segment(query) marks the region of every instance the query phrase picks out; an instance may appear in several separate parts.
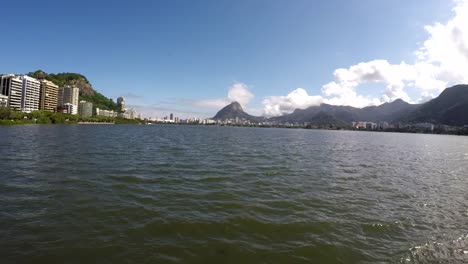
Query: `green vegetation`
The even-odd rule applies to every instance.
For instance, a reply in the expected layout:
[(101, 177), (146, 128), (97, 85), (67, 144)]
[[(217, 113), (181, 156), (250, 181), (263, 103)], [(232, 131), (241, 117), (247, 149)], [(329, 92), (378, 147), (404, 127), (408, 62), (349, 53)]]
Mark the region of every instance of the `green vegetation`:
[(121, 118), (107, 117), (102, 116), (82, 117), (76, 115), (60, 113), (56, 113), (44, 111), (35, 111), (30, 113), (26, 113), (15, 111), (5, 107), (0, 107), (0, 125), (32, 124), (75, 124), (79, 122), (113, 123), (118, 124), (139, 124), (145, 122), (139, 119), (131, 120)]
[(53, 82), (60, 87), (62, 87), (66, 85), (74, 85), (79, 82), (90, 84), (86, 77), (80, 74), (76, 73), (68, 73), (48, 74), (41, 70), (36, 71), (28, 73), (28, 75), (34, 78), (39, 79), (45, 79)]
[(146, 121), (139, 119), (130, 119), (118, 118), (113, 119), (115, 120), (115, 124), (145, 124), (146, 122)]
[(80, 95), (79, 101), (80, 100), (81, 101), (82, 100), (93, 103), (93, 109), (97, 108), (107, 110), (113, 110), (117, 112), (118, 112), (118, 108), (116, 103), (112, 100), (97, 92), (96, 92), (92, 95)]

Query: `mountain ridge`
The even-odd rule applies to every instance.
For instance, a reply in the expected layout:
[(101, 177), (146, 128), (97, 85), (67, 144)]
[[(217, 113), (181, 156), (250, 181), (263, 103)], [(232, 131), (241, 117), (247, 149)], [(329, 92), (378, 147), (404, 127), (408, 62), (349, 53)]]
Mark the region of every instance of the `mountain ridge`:
[(414, 111), (405, 116), (400, 120), (409, 123), (422, 122), (427, 122), (446, 125), (461, 126), (468, 125), (468, 85), (464, 84), (460, 84), (445, 89), (439, 96), (423, 104)]
[(409, 123), (422, 123), (426, 122), (445, 125), (460, 126), (468, 125), (468, 85), (461, 84), (447, 88), (437, 97), (423, 104), (410, 104), (400, 99), (385, 103), (378, 106), (370, 106), (362, 108), (358, 108), (349, 106), (331, 105), (323, 103), (317, 106), (313, 106), (303, 109), (296, 109), (291, 113), (280, 116), (265, 118), (252, 116), (245, 112), (239, 104), (240, 109), (229, 111), (230, 115), (225, 113), (232, 103), (218, 112), (213, 119), (218, 120), (222, 120), (223, 115), (232, 119), (237, 115), (232, 113), (238, 112), (239, 118), (246, 117), (254, 117), (252, 118), (245, 118), (251, 121), (263, 120), (274, 123), (306, 123), (323, 126), (323, 125), (340, 126), (354, 122), (364, 121), (368, 122)]

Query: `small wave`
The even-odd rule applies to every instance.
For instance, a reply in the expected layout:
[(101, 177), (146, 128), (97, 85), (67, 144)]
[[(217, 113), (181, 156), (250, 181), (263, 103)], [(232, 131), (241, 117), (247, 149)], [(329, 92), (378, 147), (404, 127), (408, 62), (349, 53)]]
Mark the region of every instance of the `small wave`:
[(346, 169), (342, 169), (342, 172), (348, 174), (356, 174), (358, 173), (358, 169), (352, 169), (348, 168)]
[(231, 177), (219, 177), (215, 176), (217, 177), (205, 177), (197, 179), (198, 182), (204, 183), (219, 182), (223, 182), (231, 179)]
[(444, 264), (459, 263), (468, 263), (468, 234), (451, 240), (443, 240), (428, 242), (424, 244), (412, 247), (408, 251), (405, 256), (401, 258), (400, 263), (422, 264), (425, 263), (440, 263)]
[(132, 176), (110, 176), (110, 178), (116, 181), (128, 183), (144, 183), (145, 181), (146, 180), (138, 177)]
[(403, 231), (403, 227), (401, 223), (397, 221), (396, 222), (388, 223), (376, 223), (362, 224), (361, 227), (363, 231), (367, 236), (374, 237), (393, 237), (401, 235)]

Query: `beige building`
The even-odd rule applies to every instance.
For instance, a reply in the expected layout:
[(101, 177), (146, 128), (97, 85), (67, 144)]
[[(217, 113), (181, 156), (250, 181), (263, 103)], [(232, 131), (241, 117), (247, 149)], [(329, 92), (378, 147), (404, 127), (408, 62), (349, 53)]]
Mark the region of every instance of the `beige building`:
[(58, 86), (52, 82), (46, 80), (42, 80), (41, 83), (40, 98), (40, 102), (39, 109), (42, 110), (53, 112), (57, 112), (58, 98)]
[(79, 88), (75, 87), (68, 86), (64, 87), (60, 87), (58, 91), (58, 105), (61, 106), (66, 106), (64, 105), (69, 104), (73, 105), (71, 114), (78, 114), (79, 96)]

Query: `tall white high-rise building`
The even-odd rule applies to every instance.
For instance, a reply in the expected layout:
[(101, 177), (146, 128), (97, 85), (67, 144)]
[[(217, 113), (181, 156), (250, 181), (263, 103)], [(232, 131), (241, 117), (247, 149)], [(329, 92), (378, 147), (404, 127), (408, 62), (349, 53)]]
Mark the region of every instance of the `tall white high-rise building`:
[(23, 80), (20, 78), (12, 74), (2, 75), (0, 79), (0, 94), (3, 95), (3, 102), (5, 99), (7, 100), (6, 105), (15, 110), (20, 111), (22, 103), (22, 98)]
[(67, 86), (63, 87), (60, 87), (58, 91), (58, 105), (61, 106), (66, 106), (64, 105), (69, 104), (73, 105), (71, 114), (78, 114), (79, 96), (79, 88), (75, 87)]
[(39, 110), (40, 94), (40, 81), (34, 78), (24, 75), (19, 78), (23, 81), (22, 86), (22, 94), (21, 107), (21, 111), (29, 113), (30, 112)]

